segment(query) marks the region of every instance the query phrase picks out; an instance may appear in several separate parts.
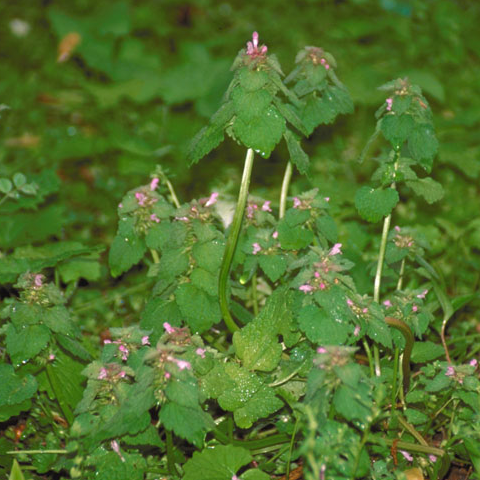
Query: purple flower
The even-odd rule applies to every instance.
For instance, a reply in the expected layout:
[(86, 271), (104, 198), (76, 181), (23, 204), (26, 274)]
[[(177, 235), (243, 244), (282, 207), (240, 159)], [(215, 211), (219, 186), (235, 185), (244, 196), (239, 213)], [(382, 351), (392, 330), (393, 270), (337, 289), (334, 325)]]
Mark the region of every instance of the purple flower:
[(339, 254), (342, 254), (341, 250), (342, 244), (340, 243), (336, 243), (332, 248), (329, 253), (329, 254), (327, 255), (332, 256)]
[(129, 355), (129, 351), (127, 347), (125, 345), (121, 344), (120, 344), (118, 348), (119, 350), (122, 354), (121, 356), (122, 360), (126, 361), (127, 360)]
[(153, 222), (159, 223), (160, 221), (160, 220), (156, 214), (154, 213), (150, 215), (150, 220), (155, 221)]
[(354, 305), (354, 303), (351, 299), (347, 298), (346, 303), (347, 301), (347, 305), (351, 306), (350, 307)]
[(470, 366), (476, 367), (478, 365), (478, 361), (476, 359), (472, 359), (469, 363)]
[(293, 200), (293, 208), (299, 208), (302, 204), (301, 200), (297, 197), (294, 197)]
[(328, 202), (330, 201), (330, 197), (324, 197), (324, 199), (327, 203)]
[(173, 357), (169, 356), (168, 358), (167, 356), (167, 360), (174, 362), (178, 367), (181, 370), (188, 369), (186, 370), (191, 370), (191, 366), (190, 362), (181, 359), (177, 359)]
[(119, 203), (118, 206), (119, 209), (123, 208), (123, 204), (121, 203)]
[(125, 378), (126, 376), (126, 372), (122, 370), (122, 371), (119, 372), (118, 376), (121, 378)]
[(417, 298), (421, 299), (425, 299), (426, 294), (428, 293), (428, 289), (425, 290), (420, 294), (417, 295)]
[(122, 462), (125, 462), (125, 458), (123, 456), (120, 451), (120, 448), (118, 443), (116, 440), (112, 440), (111, 443), (111, 447), (114, 452), (119, 456)]
[(268, 49), (264, 44), (259, 50), (258, 45), (259, 34), (255, 31), (252, 35), (252, 42), (247, 42), (247, 49), (246, 53), (252, 58), (253, 58), (265, 55)]
[(98, 373), (97, 379), (102, 380), (106, 379), (108, 375), (108, 373), (107, 371), (103, 366), (100, 370), (99, 375)]
[(392, 109), (393, 99), (391, 98), (387, 98), (386, 101), (387, 105), (386, 109), (387, 111), (391, 111)]
[(164, 322), (163, 325), (164, 328), (168, 334), (171, 334), (175, 332), (175, 330), (168, 322)]
[(40, 274), (36, 274), (34, 277), (34, 288), (37, 289), (41, 287), (42, 287), (43, 283), (44, 278), (45, 279), (44, 275)]
[(418, 306), (417, 305), (413, 305), (412, 307), (412, 311), (415, 312), (419, 311), (418, 310)]
[(354, 336), (358, 337), (361, 329), (359, 325), (356, 325), (353, 333)]
[(277, 239), (279, 234), (278, 231), (274, 231), (272, 234), (272, 238)]
[(205, 204), (205, 207), (208, 207), (216, 203), (218, 198), (219, 194), (218, 192), (213, 192), (208, 199)]
[(135, 198), (136, 198), (139, 205), (141, 206), (145, 206), (145, 201), (147, 200), (147, 196), (144, 193), (140, 192), (136, 192), (135, 194)]
[(447, 376), (454, 376), (455, 374), (455, 370), (453, 366), (448, 366), (445, 374)]
[(255, 210), (259, 209), (257, 204), (249, 204), (247, 207), (247, 218), (253, 218)]
[(387, 307), (388, 308), (392, 307), (392, 304), (390, 300), (385, 300), (383, 303), (383, 305)]
[(435, 463), (437, 459), (438, 458), (434, 455), (432, 454), (428, 454), (430, 455), (428, 456), (430, 461), (433, 463)]
[(205, 354), (206, 350), (201, 348), (197, 348), (195, 352), (198, 355), (202, 358), (205, 358)]
[(394, 227), (394, 229), (396, 232), (400, 232), (401, 230), (401, 229), (398, 225)]
[(413, 456), (412, 456), (406, 451), (400, 450), (400, 452), (404, 457), (407, 461), (412, 462), (413, 460)]
[(314, 288), (312, 285), (306, 284), (304, 284), (299, 287), (299, 290), (305, 293), (313, 292)]
[(147, 335), (145, 336), (143, 336), (141, 340), (141, 344), (144, 345), (150, 345), (149, 338), (149, 336)]
[(150, 190), (153, 191), (156, 189), (159, 183), (159, 178), (153, 178), (150, 184)]
[(252, 244), (253, 249), (252, 251), (253, 255), (255, 255), (261, 251), (262, 249), (258, 242), (256, 242)]
[(270, 206), (271, 202), (272, 201), (265, 201), (263, 205), (262, 206), (262, 211), (272, 212), (272, 210)]
[(322, 354), (327, 352), (327, 350), (323, 347), (318, 347), (317, 349), (317, 353)]

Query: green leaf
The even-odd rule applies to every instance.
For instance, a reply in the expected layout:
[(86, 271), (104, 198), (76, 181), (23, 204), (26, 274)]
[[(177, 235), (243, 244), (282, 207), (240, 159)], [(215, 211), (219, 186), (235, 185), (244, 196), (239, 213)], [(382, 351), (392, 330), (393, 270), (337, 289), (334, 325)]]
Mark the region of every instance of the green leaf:
[(444, 350), (442, 346), (434, 343), (430, 341), (420, 342), (416, 341), (413, 347), (411, 358), (412, 362), (417, 363), (423, 363), (431, 361), (436, 359), (440, 357), (444, 354)]
[(379, 221), (390, 213), (399, 201), (399, 197), (397, 191), (391, 188), (381, 189), (374, 189), (367, 186), (362, 186), (357, 192), (355, 196), (355, 205), (360, 216), (367, 221), (374, 223)]
[(236, 139), (243, 143), (247, 148), (251, 148), (265, 158), (269, 157), (272, 151), (281, 139), (284, 132), (286, 123), (283, 117), (273, 105), (270, 105), (262, 116), (252, 118), (249, 122), (245, 122), (241, 118), (237, 117), (234, 122), (233, 127), (233, 131)]
[(169, 401), (162, 407), (159, 416), (165, 428), (172, 430), (179, 436), (198, 446), (202, 445), (206, 432), (210, 430), (214, 427), (214, 423), (210, 416), (202, 410), (199, 404), (199, 394), (197, 382), (195, 378), (189, 378), (186, 380), (173, 380), (168, 383), (165, 393)]
[(18, 463), (16, 459), (14, 459), (12, 465), (11, 472), (10, 470), (9, 480), (25, 480), (25, 478)]
[(146, 236), (146, 241), (147, 247), (159, 250), (168, 249), (175, 249), (180, 248), (183, 246), (187, 233), (187, 226), (182, 222), (174, 222), (162, 221), (150, 228)]
[(167, 322), (173, 326), (181, 326), (183, 317), (178, 306), (175, 301), (165, 299), (160, 297), (155, 297), (148, 300), (141, 315), (140, 327), (143, 329), (152, 331), (150, 338), (152, 344), (156, 343), (161, 336), (165, 333), (163, 323)]
[(253, 469), (250, 469), (243, 473), (240, 478), (242, 480), (270, 480), (270, 475), (257, 468)]
[(280, 254), (275, 254), (271, 255), (260, 255), (258, 259), (260, 266), (264, 272), (272, 282), (276, 282), (285, 272), (287, 267), (287, 262), (285, 256)]
[(12, 366), (8, 364), (0, 364), (0, 377), (2, 381), (0, 384), (0, 421), (3, 422), (9, 419), (9, 416), (6, 407), (7, 406), (19, 405), (33, 397), (37, 390), (37, 382), (34, 376), (28, 374), (23, 377), (16, 375)]
[(306, 136), (308, 136), (309, 132), (303, 123), (297, 112), (293, 106), (289, 104), (285, 104), (276, 97), (273, 102), (274, 104), (285, 119), (288, 122), (300, 132)]
[(284, 289), (279, 289), (269, 298), (265, 306), (257, 317), (251, 322), (240, 330), (234, 333), (232, 341), (237, 356), (241, 359), (244, 366), (249, 370), (270, 371), (274, 369), (279, 363), (282, 351), (282, 347), (278, 338), (278, 325), (284, 315), (289, 313), (284, 310), (285, 300)]
[(332, 217), (328, 215), (323, 215), (325, 216), (318, 217), (316, 221), (316, 226), (319, 231), (328, 241), (332, 243), (336, 243), (338, 239), (338, 232), (336, 224)]
[(266, 85), (269, 81), (268, 75), (265, 71), (257, 70), (252, 70), (247, 67), (244, 67), (238, 71), (238, 78), (240, 86), (247, 91), (252, 92), (260, 89)]
[(346, 341), (351, 330), (350, 326), (338, 322), (330, 316), (328, 312), (313, 305), (306, 305), (299, 313), (298, 321), (300, 328), (311, 342), (321, 345), (341, 345)]
[(0, 178), (0, 192), (5, 194), (9, 193), (12, 189), (13, 187), (12, 183), (9, 179), (5, 178)]
[(226, 410), (234, 412), (234, 419), (236, 424), (241, 428), (250, 428), (257, 419), (266, 417), (279, 409), (283, 406), (283, 402), (276, 397), (273, 389), (262, 383), (259, 377), (236, 365), (232, 364), (227, 364), (225, 368), (230, 377), (233, 379), (236, 385), (233, 389), (223, 392), (218, 398), (219, 405)]
[(388, 114), (381, 120), (381, 130), (385, 138), (391, 143), (394, 148), (399, 148), (404, 143), (411, 133), (414, 127), (414, 121), (411, 115), (407, 114), (398, 115), (392, 114)]
[(167, 281), (171, 282), (177, 277), (185, 273), (189, 266), (189, 259), (188, 252), (186, 252), (184, 248), (178, 248), (176, 249), (165, 249), (162, 254), (159, 264), (155, 265), (157, 269), (158, 278), (167, 280)]
[(118, 232), (112, 243), (109, 253), (109, 265), (111, 270), (112, 276), (116, 277), (127, 271), (141, 260), (146, 250), (146, 246), (144, 241), (136, 232), (133, 217), (121, 217), (119, 223)]
[(18, 331), (12, 324), (8, 324), (6, 328), (6, 350), (10, 357), (13, 364), (20, 364), (29, 360), (34, 357), (46, 347), (50, 339), (50, 330), (44, 325), (31, 325), (25, 326)]
[(189, 326), (192, 332), (197, 333), (202, 333), (210, 328), (221, 320), (221, 314), (217, 299), (209, 295), (190, 283), (183, 283), (175, 291), (176, 302), (186, 322)]
[(308, 134), (311, 134), (315, 129), (315, 128), (321, 124), (328, 124), (332, 122), (336, 116), (336, 112), (330, 102), (325, 101), (323, 97), (319, 98), (317, 97), (316, 93), (308, 96), (301, 110), (301, 119), (307, 130)]
[(249, 463), (252, 459), (251, 454), (245, 449), (240, 447), (218, 445), (211, 448), (206, 449), (201, 452), (194, 452), (193, 457), (184, 464), (184, 470), (185, 474), (182, 480), (231, 480), (240, 468)]
[(427, 202), (427, 203), (431, 204), (443, 198), (445, 192), (441, 184), (435, 181), (432, 178), (429, 177), (425, 178), (406, 182), (406, 185), (411, 188), (418, 195), (422, 196)]
[(13, 177), (13, 182), (16, 188), (18, 189), (25, 185), (27, 181), (26, 176), (21, 173), (15, 173)]
[(248, 122), (252, 120), (256, 117), (261, 117), (267, 115), (267, 109), (271, 103), (273, 98), (272, 94), (267, 89), (262, 89), (251, 91), (247, 91), (238, 86), (232, 93), (232, 99), (235, 109), (235, 114), (245, 122)]
[(290, 155), (290, 161), (295, 164), (298, 170), (302, 174), (306, 174), (309, 169), (309, 164), (310, 164), (308, 155), (302, 149), (299, 141), (293, 133), (288, 129), (286, 129), (284, 135), (287, 145), (288, 150)]
[(214, 125), (208, 125), (200, 130), (193, 139), (190, 145), (187, 157), (191, 165), (196, 163), (220, 144), (224, 138), (224, 132), (223, 127), (219, 127)]
[(290, 250), (299, 250), (308, 246), (312, 243), (314, 237), (313, 233), (309, 230), (300, 226), (293, 227), (288, 223), (287, 216), (279, 222), (277, 230), (279, 234), (278, 239), (283, 249)]
[(216, 273), (220, 268), (221, 263), (222, 265), (223, 254), (225, 247), (224, 241), (214, 240), (212, 242), (206, 243), (196, 243), (193, 247), (192, 254), (197, 263), (198, 266), (212, 273)]
[(430, 172), (433, 163), (433, 159), (438, 151), (438, 140), (436, 139), (433, 127), (429, 124), (422, 124), (415, 127), (408, 139), (408, 147), (414, 159), (428, 172)]

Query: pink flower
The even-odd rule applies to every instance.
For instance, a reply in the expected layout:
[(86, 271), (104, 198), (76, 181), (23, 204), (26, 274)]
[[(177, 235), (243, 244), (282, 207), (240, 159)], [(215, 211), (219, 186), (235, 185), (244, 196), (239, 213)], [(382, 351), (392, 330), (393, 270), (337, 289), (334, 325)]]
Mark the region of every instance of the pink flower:
[(146, 195), (141, 192), (136, 192), (135, 194), (135, 198), (136, 198), (138, 203), (140, 206), (144, 206), (147, 199)]
[(100, 370), (99, 375), (98, 373), (97, 379), (102, 380), (107, 378), (108, 374), (107, 370), (103, 367)]
[(111, 447), (114, 452), (120, 457), (122, 462), (125, 462), (125, 458), (122, 456), (118, 442), (116, 440), (112, 440), (111, 443)]
[(329, 254), (327, 255), (332, 256), (339, 254), (342, 254), (341, 250), (342, 244), (340, 243), (336, 243), (332, 248), (329, 253)]
[(167, 357), (167, 360), (174, 362), (178, 367), (181, 371), (182, 370), (186, 369), (191, 370), (191, 366), (190, 362), (181, 359), (177, 359), (173, 357)]
[(304, 284), (299, 287), (299, 290), (305, 293), (308, 293), (313, 291), (314, 290), (313, 286), (312, 286), (308, 284)]
[(34, 277), (34, 284), (35, 288), (39, 288), (43, 285), (44, 275), (40, 274), (36, 274)]
[(360, 330), (361, 329), (359, 325), (356, 325), (354, 330), (353, 335), (357, 337), (359, 336)]
[(298, 208), (300, 207), (302, 203), (300, 199), (298, 197), (294, 197), (293, 200), (293, 208)]
[(145, 336), (143, 336), (141, 340), (141, 344), (144, 345), (150, 345), (149, 338), (149, 336), (147, 335)]
[(455, 370), (453, 366), (448, 366), (445, 374), (447, 376), (454, 376), (455, 374)]
[(438, 458), (434, 455), (432, 454), (428, 454), (430, 455), (428, 456), (430, 461), (433, 463), (435, 463), (437, 459)]
[(367, 312), (368, 314), (368, 308), (364, 307), (366, 308), (363, 308), (362, 313), (366, 314)]
[(253, 255), (255, 255), (261, 251), (262, 249), (258, 242), (256, 242), (252, 244), (253, 249), (252, 251)]
[(320, 278), (320, 273), (317, 271), (314, 272), (314, 277), (316, 278)]
[(401, 229), (398, 225), (394, 227), (394, 229), (396, 232), (400, 232), (401, 230)]
[(325, 283), (321, 282), (319, 285), (320, 290), (325, 290), (326, 286)]
[(392, 109), (393, 99), (391, 98), (387, 98), (386, 101), (387, 105), (386, 109), (387, 111), (391, 111)]
[(414, 305), (412, 307), (412, 311), (415, 312), (419, 311), (418, 310), (418, 306)]
[(175, 220), (181, 221), (185, 221), (187, 222), (189, 221), (188, 217), (184, 216), (182, 217), (175, 217)]
[(390, 300), (385, 300), (383, 303), (383, 305), (387, 307), (388, 308), (392, 307), (392, 304)]
[(171, 334), (175, 332), (175, 330), (168, 322), (164, 322), (163, 325), (164, 328), (168, 334)]
[(127, 347), (125, 345), (121, 344), (120, 344), (118, 348), (119, 350), (122, 354), (121, 356), (122, 360), (126, 361), (127, 360), (129, 355), (129, 351)]
[(234, 474), (231, 478), (231, 480), (239, 480), (241, 479)]
[(258, 42), (259, 36), (257, 32), (255, 31), (252, 35), (252, 42), (247, 42), (247, 49), (246, 53), (252, 58), (253, 58), (265, 55), (268, 49), (264, 44), (259, 50), (258, 47)]
[(119, 209), (123, 208), (123, 204), (121, 203), (119, 203), (118, 206)]
[(325, 68), (327, 71), (330, 67), (330, 65), (329, 64), (325, 64)]
[(198, 355), (202, 358), (205, 358), (205, 354), (206, 350), (201, 348), (197, 348), (195, 352)]
[(277, 239), (279, 234), (278, 231), (274, 231), (272, 234), (272, 238)]
[(400, 450), (400, 452), (404, 457), (407, 461), (412, 462), (413, 460), (413, 456), (412, 456), (406, 451)]
[(50, 354), (48, 358), (50, 360), (48, 361), (52, 361), (55, 360), (56, 356), (54, 354)]
[(257, 204), (249, 204), (247, 207), (247, 218), (253, 218), (255, 210), (259, 209)]
[(328, 202), (330, 201), (330, 197), (324, 197), (324, 199), (327, 203)]
[(327, 350), (323, 347), (318, 347), (317, 349), (317, 353), (322, 354), (327, 352)]
[(126, 376), (126, 372), (122, 370), (123, 371), (118, 372), (120, 373), (118, 374), (119, 378), (125, 378)]
[(104, 345), (112, 343), (113, 342), (109, 339), (106, 339), (103, 341)]
[(166, 379), (168, 380), (171, 376), (172, 375), (168, 372), (167, 371), (164, 375), (165, 379)]
[(476, 367), (478, 365), (478, 361), (476, 359), (472, 359), (469, 363), (470, 366)]
[(425, 299), (426, 294), (428, 293), (428, 289), (425, 290), (420, 294), (417, 295), (417, 298), (421, 299)]
[(271, 202), (272, 201), (265, 201), (263, 205), (262, 206), (262, 211), (271, 212), (272, 212), (272, 210), (270, 206)]
[(218, 198), (219, 194), (218, 192), (213, 192), (210, 196), (205, 204), (205, 207), (208, 207), (216, 203)]
[(155, 221), (153, 222), (159, 223), (160, 221), (160, 220), (157, 215), (153, 213), (153, 214), (150, 215), (150, 220)]
[(347, 301), (347, 305), (352, 306), (354, 305), (354, 303), (351, 299), (347, 298), (346, 303)]
[(159, 183), (159, 178), (153, 178), (150, 184), (150, 190), (153, 191), (156, 189)]

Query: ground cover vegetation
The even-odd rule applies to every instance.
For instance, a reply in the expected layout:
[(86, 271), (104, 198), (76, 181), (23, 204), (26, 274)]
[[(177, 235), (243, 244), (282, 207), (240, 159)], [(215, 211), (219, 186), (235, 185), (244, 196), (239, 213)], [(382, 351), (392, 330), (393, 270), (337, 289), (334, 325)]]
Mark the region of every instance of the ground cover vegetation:
[(78, 1), (5, 2), (0, 29), (0, 285), (0, 474), (9, 479), (183, 479), (187, 480), (348, 479), (480, 479), (479, 282), (479, 151), (480, 97), (475, 92), (480, 69), (479, 4), (468, 1), (370, 0), (270, 2)]

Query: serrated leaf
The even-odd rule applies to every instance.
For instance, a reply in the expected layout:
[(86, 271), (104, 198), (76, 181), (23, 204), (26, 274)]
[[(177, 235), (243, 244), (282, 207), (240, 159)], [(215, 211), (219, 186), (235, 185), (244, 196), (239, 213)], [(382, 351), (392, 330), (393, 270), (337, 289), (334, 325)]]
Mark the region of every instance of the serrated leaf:
[(224, 138), (224, 131), (223, 127), (212, 125), (208, 125), (200, 130), (191, 142), (187, 156), (191, 164), (195, 164), (220, 144)]
[(249, 370), (270, 371), (274, 369), (278, 364), (281, 356), (282, 348), (278, 338), (278, 324), (283, 314), (282, 309), (284, 302), (284, 295), (280, 290), (269, 298), (266, 305), (255, 319), (239, 331), (235, 332), (232, 340), (237, 356), (241, 359), (244, 366)]
[(298, 170), (302, 174), (306, 174), (309, 169), (309, 164), (310, 164), (308, 155), (302, 150), (299, 140), (295, 136), (290, 130), (286, 129), (284, 136), (290, 156), (290, 161), (295, 164)]
[[(8, 364), (0, 364), (0, 377), (2, 380), (0, 383), (0, 404), (2, 413), (5, 406), (20, 404), (33, 397), (37, 390), (37, 382), (34, 376), (28, 374), (22, 377), (16, 375), (12, 366)], [(0, 421), (4, 421), (9, 420), (4, 415), (0, 414)]]
[(328, 312), (313, 305), (307, 305), (299, 313), (298, 321), (300, 328), (311, 342), (321, 345), (341, 345), (346, 341), (351, 330), (348, 324), (340, 323), (331, 317)]
[(284, 256), (280, 254), (276, 254), (272, 255), (261, 255), (259, 258), (259, 264), (264, 272), (272, 282), (276, 282), (285, 272), (287, 267), (287, 262)]
[(212, 296), (218, 295), (218, 275), (215, 275), (208, 271), (202, 268), (196, 268), (191, 272), (190, 277), (191, 283), (200, 289), (204, 290), (208, 294)]
[(17, 330), (12, 324), (8, 324), (6, 330), (6, 350), (10, 357), (13, 364), (20, 364), (29, 360), (34, 357), (46, 347), (51, 337), (49, 329), (44, 325), (29, 325)]
[(273, 105), (270, 105), (262, 116), (253, 118), (247, 123), (240, 118), (236, 118), (233, 125), (233, 131), (236, 139), (243, 143), (247, 148), (251, 148), (265, 158), (269, 157), (272, 151), (281, 139), (284, 132), (286, 123), (283, 117)]
[(414, 343), (411, 358), (412, 362), (417, 363), (423, 363), (431, 361), (436, 359), (440, 357), (445, 354), (443, 347), (430, 341), (420, 342), (418, 341)]
[(180, 310), (184, 317), (185, 321), (193, 333), (202, 333), (210, 328), (221, 320), (221, 314), (217, 299), (209, 295), (190, 283), (183, 283), (175, 291), (176, 302)]
[(161, 221), (161, 222), (151, 227), (148, 232), (145, 239), (148, 247), (158, 250), (182, 248), (187, 234), (187, 226), (181, 222), (175, 222)]
[(167, 300), (160, 297), (155, 297), (148, 300), (141, 315), (140, 328), (147, 330), (151, 330), (150, 339), (153, 345), (165, 332), (163, 325), (164, 322), (167, 322), (173, 326), (181, 326), (183, 317), (178, 306), (175, 301)]
[(240, 86), (247, 91), (252, 92), (260, 89), (266, 85), (269, 81), (269, 76), (265, 71), (257, 70), (252, 70), (247, 67), (245, 67), (238, 71), (238, 78)]
[(399, 148), (407, 139), (413, 130), (415, 124), (411, 115), (407, 114), (398, 115), (390, 114), (382, 118), (381, 122), (381, 130), (384, 136), (391, 144), (395, 148)]
[(327, 101), (322, 97), (318, 98), (315, 93), (307, 97), (305, 103), (301, 109), (301, 119), (307, 130), (308, 134), (311, 134), (315, 129), (315, 128), (321, 124), (328, 124), (332, 122), (336, 116), (336, 112), (331, 103)]
[(132, 217), (120, 218), (118, 231), (112, 243), (109, 253), (109, 264), (112, 276), (116, 277), (127, 271), (141, 260), (146, 250), (146, 246), (144, 240), (136, 233), (133, 216)]
[(316, 221), (316, 226), (319, 231), (328, 241), (332, 243), (336, 243), (338, 238), (338, 232), (336, 224), (332, 217), (327, 215), (323, 215), (325, 216), (318, 217)]
[(445, 192), (441, 184), (429, 177), (420, 179), (406, 182), (406, 185), (411, 188), (418, 195), (422, 196), (427, 202), (427, 203), (431, 204), (443, 198)]
[(217, 239), (211, 242), (199, 243), (195, 244), (192, 249), (192, 254), (197, 263), (198, 266), (212, 273), (216, 273), (219, 269), (222, 262), (224, 249), (225, 247), (224, 242)]
[(408, 138), (408, 147), (414, 159), (428, 172), (430, 172), (433, 163), (433, 159), (437, 153), (438, 149), (438, 140), (436, 139), (433, 127), (429, 124), (420, 124), (422, 125), (417, 125)]
[(234, 419), (236, 424), (241, 428), (250, 428), (259, 418), (263, 418), (273, 413), (283, 406), (283, 402), (276, 397), (273, 389), (262, 383), (258, 376), (232, 363), (225, 365), (225, 369), (227, 373), (235, 382), (235, 387), (223, 392), (218, 398), (218, 402), (223, 409), (234, 412)]
[(300, 132), (307, 136), (308, 136), (309, 132), (296, 112), (295, 107), (289, 104), (285, 104), (277, 98), (274, 99), (274, 104), (285, 119), (288, 122)]
[(355, 196), (355, 205), (361, 217), (366, 220), (373, 223), (377, 222), (390, 213), (399, 201), (398, 192), (392, 188), (380, 189), (374, 189), (367, 186), (362, 186), (357, 192)]
[(248, 122), (252, 120), (256, 117), (261, 117), (267, 114), (267, 107), (271, 104), (273, 97), (269, 91), (265, 89), (260, 89), (252, 91), (247, 91), (240, 87), (238, 87), (233, 90), (231, 97), (234, 105), (236, 115), (244, 121)]
[(178, 248), (176, 249), (165, 249), (160, 259), (160, 263), (156, 265), (158, 278), (171, 282), (178, 276), (182, 275), (188, 269), (189, 263), (189, 257), (188, 252), (186, 252), (184, 248)]
[(349, 93), (345, 88), (341, 88), (337, 86), (327, 86), (323, 93), (325, 100), (332, 104), (332, 108), (337, 112), (335, 113), (346, 114), (353, 113), (354, 109), (353, 102)]
[(252, 459), (251, 454), (246, 449), (239, 447), (218, 445), (214, 447), (206, 449), (201, 452), (194, 452), (193, 457), (184, 464), (184, 470), (185, 474), (182, 480), (231, 480), (236, 474), (241, 467), (249, 463)]

